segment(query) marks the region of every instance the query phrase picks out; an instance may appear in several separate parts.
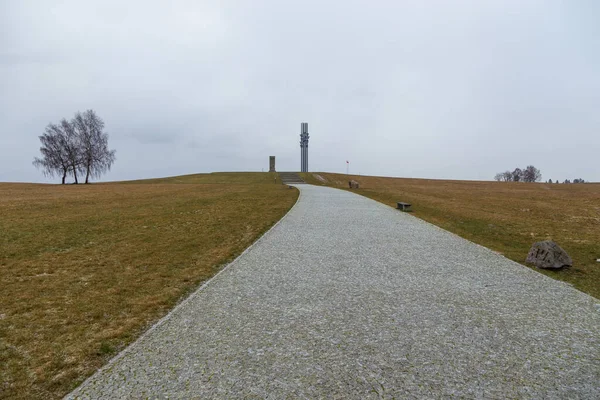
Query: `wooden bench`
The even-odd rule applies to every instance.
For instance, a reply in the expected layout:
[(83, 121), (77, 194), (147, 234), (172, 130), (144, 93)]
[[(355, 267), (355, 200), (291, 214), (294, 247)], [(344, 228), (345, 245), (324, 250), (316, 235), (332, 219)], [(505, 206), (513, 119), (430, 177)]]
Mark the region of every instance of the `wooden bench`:
[(402, 202), (397, 202), (397, 209), (399, 209), (403, 211), (410, 211), (411, 204)]

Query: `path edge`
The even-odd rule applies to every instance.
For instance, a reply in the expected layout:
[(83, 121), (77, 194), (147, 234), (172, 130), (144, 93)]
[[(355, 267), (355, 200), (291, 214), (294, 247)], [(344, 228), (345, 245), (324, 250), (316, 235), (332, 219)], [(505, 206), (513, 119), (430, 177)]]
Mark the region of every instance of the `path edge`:
[[(396, 214), (406, 217), (413, 218), (442, 232), (457, 238), (492, 254), (493, 256), (501, 258), (519, 267), (527, 273), (543, 277), (543, 278), (568, 289), (576, 292), (580, 295), (584, 295), (590, 303), (590, 307), (596, 307), (600, 312), (600, 298), (597, 298), (577, 288), (571, 283), (548, 276), (533, 268), (513, 260), (507, 257), (499, 252), (495, 251), (488, 247), (472, 241), (457, 234), (423, 219), (409, 213), (403, 213), (399, 212)], [(387, 204), (371, 198), (357, 192), (342, 188), (329, 187), (329, 188), (345, 192), (354, 194), (371, 201), (382, 207), (393, 211), (395, 208)]]
[(78, 393), (83, 387), (92, 382), (95, 377), (111, 367), (114, 364), (129, 353), (147, 336), (155, 330), (170, 320), (177, 311), (198, 295), (223, 273), (228, 270), (237, 263), (240, 258), (250, 251), (262, 241), (273, 230), (283, 221), (284, 221), (300, 202), (302, 195), (302, 191), (298, 188), (293, 186), (299, 193), (297, 200), (287, 212), (273, 225), (252, 243), (240, 254), (232, 261), (226, 265), (214, 275), (207, 280), (200, 286), (174, 307), (165, 315), (156, 322), (136, 339), (110, 360), (82, 382), (70, 392), (63, 397), (63, 400), (79, 398)]

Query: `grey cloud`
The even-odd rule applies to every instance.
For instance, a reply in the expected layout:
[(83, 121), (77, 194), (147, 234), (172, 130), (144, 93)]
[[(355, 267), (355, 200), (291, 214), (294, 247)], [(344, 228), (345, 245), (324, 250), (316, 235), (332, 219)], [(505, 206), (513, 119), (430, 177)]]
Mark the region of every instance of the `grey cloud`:
[(136, 133), (131, 133), (126, 135), (134, 139), (139, 143), (143, 145), (146, 144), (168, 144), (178, 142), (181, 138), (176, 134), (164, 134), (153, 132), (144, 131)]
[(0, 180), (44, 181), (43, 176), (30, 165), (37, 151), (37, 138), (48, 122), (71, 116), (75, 111), (93, 108), (105, 119), (112, 146), (118, 149), (118, 161), (106, 179), (111, 180), (222, 170), (259, 170), (268, 166), (268, 155), (277, 155), (278, 169), (299, 169), (299, 124), (307, 120), (311, 133), (309, 169), (343, 172), (348, 158), (354, 171), (366, 174), (463, 179), (491, 179), (497, 171), (533, 163), (544, 172), (544, 178), (561, 179), (578, 177), (600, 181), (596, 159), (600, 143), (600, 41), (600, 6), (595, 2), (493, 0), (484, 2), (464, 0), (454, 2), (370, 1), (325, 2), (319, 1), (240, 1), (206, 2), (184, 1), (66, 1), (52, 4), (41, 0), (0, 3)]
[(63, 58), (59, 55), (50, 53), (42, 53), (0, 53), (0, 65), (12, 66), (16, 66), (30, 64), (45, 64), (56, 63), (60, 62)]

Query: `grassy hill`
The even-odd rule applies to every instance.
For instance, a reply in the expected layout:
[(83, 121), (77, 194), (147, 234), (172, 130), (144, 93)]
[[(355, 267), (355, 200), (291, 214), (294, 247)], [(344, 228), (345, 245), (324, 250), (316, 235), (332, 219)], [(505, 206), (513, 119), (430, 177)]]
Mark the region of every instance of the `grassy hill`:
[(350, 176), (327, 173), (301, 174), (308, 183), (348, 189), (348, 179), (354, 179), (360, 183), (360, 189), (353, 191), (393, 207), (400, 201), (413, 203), (414, 215), (474, 242), (494, 250), (519, 263), (523, 263), (533, 242), (549, 239), (554, 240), (570, 254), (574, 261), (574, 268), (558, 271), (537, 270), (554, 278), (566, 281), (583, 291), (600, 299), (600, 263), (596, 261), (600, 256), (600, 184), (560, 184), (457, 181), (397, 178), (364, 176)]
[[(68, 392), (170, 310), (173, 306), (240, 253), (286, 213), (296, 200), (299, 193), (275, 182), (273, 173), (215, 173), (136, 181), (88, 185), (0, 184), (0, 398), (59, 398)], [(362, 186), (356, 192), (394, 207), (397, 200), (414, 203), (414, 215), (501, 253), (522, 263), (533, 241), (555, 239), (574, 258), (575, 266), (569, 270), (540, 272), (574, 284), (577, 288), (600, 298), (600, 216), (600, 184), (570, 185), (452, 181), (353, 176), (324, 173), (302, 175), (310, 183), (347, 189), (348, 178), (358, 180)]]
[(0, 184), (0, 398), (59, 398), (68, 392), (170, 310), (173, 306), (246, 248), (286, 213), (296, 201), (299, 192), (274, 183), (274, 173), (216, 173), (139, 181), (88, 185)]

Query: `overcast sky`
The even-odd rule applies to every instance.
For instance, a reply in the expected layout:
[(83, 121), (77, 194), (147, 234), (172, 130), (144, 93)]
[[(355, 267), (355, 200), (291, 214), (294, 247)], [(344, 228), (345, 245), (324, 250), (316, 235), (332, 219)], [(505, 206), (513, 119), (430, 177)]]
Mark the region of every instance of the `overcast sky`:
[(572, 178), (600, 181), (600, 4), (597, 0), (395, 1), (260, 1), (165, 1), (135, 0), (103, 1), (0, 0), (0, 181), (48, 181), (30, 164), (39, 151), (39, 137), (46, 125), (92, 107), (105, 121), (111, 147), (117, 149), (117, 162), (103, 180), (119, 180), (216, 171), (260, 171), (268, 168), (268, 156), (276, 155), (278, 170), (300, 170), (300, 122), (310, 123), (309, 171), (345, 172), (347, 159), (352, 173), (411, 177), (491, 180), (496, 172), (532, 164), (542, 170), (544, 180)]

